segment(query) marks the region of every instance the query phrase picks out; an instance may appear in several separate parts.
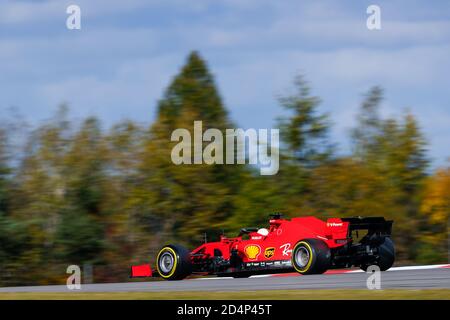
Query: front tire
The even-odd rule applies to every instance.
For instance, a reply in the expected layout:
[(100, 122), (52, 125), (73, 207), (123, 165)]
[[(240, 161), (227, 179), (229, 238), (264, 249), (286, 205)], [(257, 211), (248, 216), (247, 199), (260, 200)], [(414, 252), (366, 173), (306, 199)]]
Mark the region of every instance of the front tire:
[(329, 268), (331, 259), (331, 255), (330, 250), (326, 243), (321, 240), (315, 239), (306, 239), (298, 242), (295, 246), (292, 252), (291, 261), (294, 268), (298, 273), (306, 275), (307, 274), (322, 274)]
[(182, 246), (178, 245), (167, 245), (162, 248), (159, 252), (157, 256), (156, 263), (157, 270), (159, 274), (163, 279), (168, 280), (181, 280), (190, 275), (192, 271), (192, 267), (190, 259), (190, 253), (187, 249)]

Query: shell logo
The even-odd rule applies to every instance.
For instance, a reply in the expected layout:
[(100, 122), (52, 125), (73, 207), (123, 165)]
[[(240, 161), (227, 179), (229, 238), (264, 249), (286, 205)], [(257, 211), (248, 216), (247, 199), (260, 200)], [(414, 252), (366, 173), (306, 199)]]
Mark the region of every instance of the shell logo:
[(260, 245), (256, 245), (252, 244), (253, 245), (247, 245), (244, 249), (244, 251), (247, 257), (251, 260), (252, 260), (256, 259), (259, 255), (261, 251), (261, 250), (259, 246)]

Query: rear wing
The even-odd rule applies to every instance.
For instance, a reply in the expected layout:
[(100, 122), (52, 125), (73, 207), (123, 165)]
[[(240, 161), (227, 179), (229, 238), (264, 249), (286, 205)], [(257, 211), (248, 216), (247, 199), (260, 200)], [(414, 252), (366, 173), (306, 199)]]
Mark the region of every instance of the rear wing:
[(348, 230), (348, 235), (351, 235), (352, 231), (359, 230), (368, 230), (368, 234), (377, 234), (383, 236), (390, 236), (392, 232), (392, 228), (393, 220), (387, 220), (383, 217), (351, 217), (349, 218), (341, 218), (342, 221), (349, 223)]

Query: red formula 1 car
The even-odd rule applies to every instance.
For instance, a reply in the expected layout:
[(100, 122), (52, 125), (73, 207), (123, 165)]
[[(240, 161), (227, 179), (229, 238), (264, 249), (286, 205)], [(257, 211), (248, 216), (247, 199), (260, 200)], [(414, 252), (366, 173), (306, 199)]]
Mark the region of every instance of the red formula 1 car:
[(151, 270), (150, 265), (132, 266), (132, 277), (159, 276), (168, 280), (180, 280), (192, 274), (212, 274), (220, 276), (247, 277), (257, 274), (279, 273), (296, 271), (301, 274), (319, 274), (334, 268), (345, 268), (356, 266), (364, 270), (371, 265), (377, 265), (382, 272), (388, 269), (394, 264), (395, 252), (393, 243), (391, 239), (392, 221), (387, 221), (381, 217), (330, 218), (325, 222), (314, 217), (301, 217), (284, 220), (280, 214), (270, 215), (269, 228), (243, 228), (238, 237), (230, 238), (221, 235), (220, 241), (206, 243), (191, 251), (179, 245), (166, 245), (159, 252), (156, 259), (156, 266), (157, 274)]

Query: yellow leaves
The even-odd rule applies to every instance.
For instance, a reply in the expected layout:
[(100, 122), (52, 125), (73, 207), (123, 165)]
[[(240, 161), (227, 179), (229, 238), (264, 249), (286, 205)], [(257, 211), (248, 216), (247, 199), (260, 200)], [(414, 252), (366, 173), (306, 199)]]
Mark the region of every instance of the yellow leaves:
[(333, 211), (335, 215), (354, 216), (360, 215), (364, 216), (383, 215), (391, 218), (395, 211), (395, 197), (398, 191), (391, 187), (386, 179), (369, 168), (365, 165), (349, 158), (344, 158), (329, 165), (317, 168), (313, 173), (311, 182), (316, 201), (318, 206), (323, 208), (324, 211), (329, 213)]
[(450, 168), (438, 170), (433, 176), (429, 177), (425, 185), (424, 198), (421, 207), (421, 212), (429, 217), (431, 223), (440, 224), (446, 224), (450, 214)]

